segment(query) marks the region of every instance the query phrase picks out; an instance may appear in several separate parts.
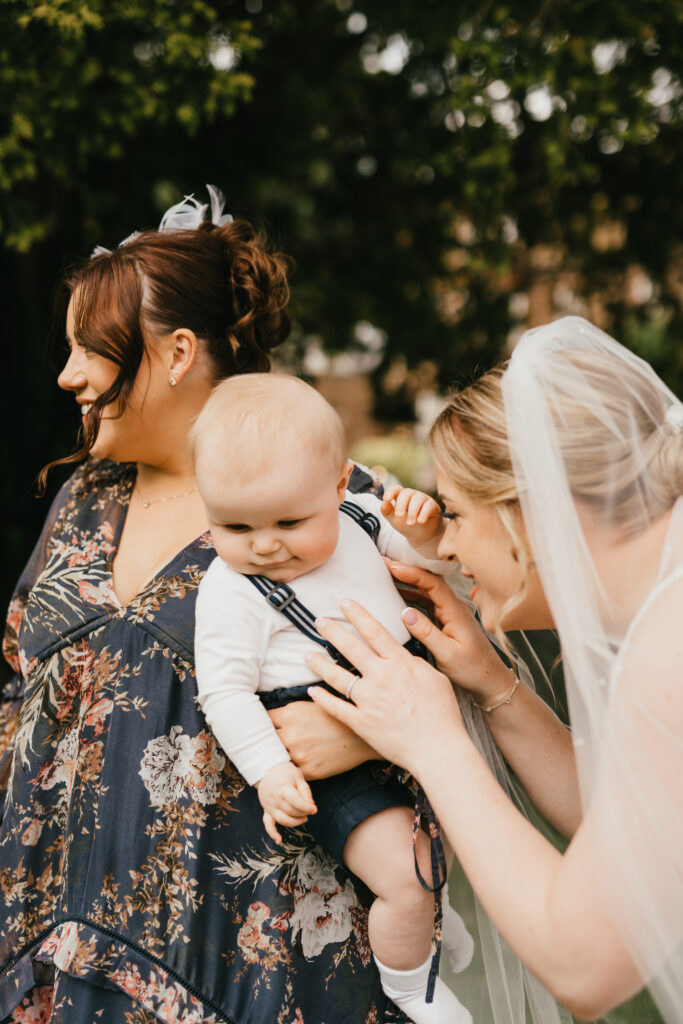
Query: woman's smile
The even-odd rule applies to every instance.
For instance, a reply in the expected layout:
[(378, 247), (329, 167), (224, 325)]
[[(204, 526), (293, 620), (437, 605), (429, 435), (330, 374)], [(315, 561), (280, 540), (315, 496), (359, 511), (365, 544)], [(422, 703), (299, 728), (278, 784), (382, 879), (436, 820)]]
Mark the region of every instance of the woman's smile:
[(476, 501), (461, 490), (437, 467), (437, 482), (440, 495), (449, 516), (439, 548), (439, 557), (460, 563), (462, 576), (471, 581), (469, 597), (479, 610), (483, 625), (489, 631), (523, 628), (552, 628), (552, 622), (537, 574), (533, 569), (529, 574), (524, 599), (501, 618), (501, 612), (512, 598), (523, 589), (524, 571), (513, 550), (512, 541), (499, 516), (495, 506)]

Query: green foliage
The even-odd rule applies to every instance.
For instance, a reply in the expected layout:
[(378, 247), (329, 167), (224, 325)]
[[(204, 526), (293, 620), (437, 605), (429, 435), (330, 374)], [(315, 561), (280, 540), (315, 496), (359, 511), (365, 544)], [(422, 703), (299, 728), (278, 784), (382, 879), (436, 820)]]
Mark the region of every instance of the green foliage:
[[(577, 294), (599, 300), (617, 334), (628, 320), (667, 322), (672, 333), (680, 329), (680, 300), (665, 283), (682, 225), (674, 169), (680, 155), (683, 0), (650, 0), (635, 7), (624, 0), (499, 3), (396, 2), (328, 0), (316, 4), (189, 0), (52, 0), (38, 4), (10, 0), (0, 7), (0, 87), (10, 100), (0, 121), (0, 211), (5, 245), (24, 252), (77, 218), (67, 229), (77, 249), (154, 220), (149, 198), (164, 181), (181, 192), (215, 179), (238, 209), (267, 220), (299, 264), (294, 295), (300, 338), (315, 331), (331, 349), (347, 348), (356, 321), (367, 318), (388, 333), (390, 354), (437, 358), (444, 380), (495, 360), (514, 321), (508, 309), (508, 292), (527, 291), (560, 267), (574, 275)], [(651, 302), (629, 307), (620, 283), (627, 264), (640, 264), (655, 283)]]
[(405, 486), (418, 488), (428, 492), (435, 491), (435, 476), (432, 458), (427, 447), (416, 441), (406, 433), (373, 437), (369, 437), (356, 443), (349, 454), (352, 459), (377, 471), (383, 470), (395, 477)]
[(187, 2), (112, 0), (49, 0), (43, 3), (5, 2), (0, 10), (0, 93), (5, 99), (0, 119), (0, 196), (5, 245), (23, 252), (61, 226), (50, 204), (82, 190), (92, 191), (97, 185), (89, 180), (97, 166), (122, 159), (132, 141), (144, 147), (147, 130), (192, 137), (200, 127), (231, 116), (240, 102), (250, 99), (254, 79), (243, 71), (222, 70), (220, 59), (231, 51), (251, 55), (260, 47), (248, 20), (223, 14), (201, 0)]
[[(350, 348), (358, 321), (369, 321), (387, 335), (386, 354), (375, 376), (379, 392), (388, 367), (398, 355), (413, 369), (426, 360), (438, 366), (441, 384), (465, 380), (500, 357), (511, 331), (525, 321), (523, 296), (545, 294), (548, 306), (534, 317), (581, 309), (648, 355), (676, 389), (682, 389), (683, 215), (677, 173), (682, 154), (683, 0), (521, 0), (517, 3), (453, 0), (317, 0), (1, 0), (0, 10), (0, 259), (6, 291), (5, 326), (37, 410), (32, 436), (8, 467), (28, 494), (37, 467), (71, 447), (74, 425), (41, 362), (50, 291), (59, 268), (98, 244), (114, 245), (136, 228), (154, 225), (166, 206), (211, 181), (223, 187), (231, 211), (261, 221), (297, 264), (293, 279), (294, 355), (314, 333), (331, 351)], [(635, 299), (627, 286), (631, 266), (639, 265), (651, 289)], [(5, 407), (12, 421), (20, 421), (26, 388), (9, 395)], [(385, 410), (401, 399), (380, 395)]]

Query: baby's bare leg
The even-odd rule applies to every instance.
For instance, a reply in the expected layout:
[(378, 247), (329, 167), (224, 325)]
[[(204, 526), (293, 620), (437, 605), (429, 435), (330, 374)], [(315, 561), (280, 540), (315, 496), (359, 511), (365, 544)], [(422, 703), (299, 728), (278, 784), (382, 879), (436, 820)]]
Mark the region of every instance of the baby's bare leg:
[[(434, 914), (434, 896), (421, 886), (416, 876), (413, 859), (412, 834), (413, 812), (406, 807), (396, 807), (381, 812), (367, 819), (350, 833), (344, 849), (344, 863), (368, 885), (376, 897), (369, 914), (369, 937), (384, 992), (416, 1024), (472, 1024), (472, 1016), (440, 978), (436, 978), (432, 1002), (425, 1002), (431, 963), (430, 951)], [(424, 833), (419, 832), (417, 846), (418, 862), (422, 876), (428, 881), (432, 878), (429, 842)]]
[[(382, 811), (365, 820), (350, 833), (344, 848), (344, 864), (367, 885), (377, 898), (370, 909), (368, 927), (370, 945), (377, 959), (393, 969), (402, 970), (413, 968), (424, 963), (429, 956), (434, 919), (434, 896), (422, 888), (416, 876), (413, 859), (412, 833), (413, 813), (411, 809), (399, 806)], [(417, 847), (418, 861), (422, 875), (428, 882), (431, 878), (429, 841), (424, 833), (419, 831)]]

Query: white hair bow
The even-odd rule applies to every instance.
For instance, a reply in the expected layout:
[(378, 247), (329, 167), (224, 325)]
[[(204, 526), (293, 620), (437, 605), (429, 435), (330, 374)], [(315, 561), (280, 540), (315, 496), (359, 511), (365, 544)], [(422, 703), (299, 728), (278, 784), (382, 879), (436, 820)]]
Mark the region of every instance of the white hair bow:
[[(159, 226), (160, 231), (192, 230), (197, 228), (206, 219), (205, 215), (210, 204), (202, 204), (192, 195), (187, 196), (180, 202), (171, 207), (164, 213)], [(232, 221), (233, 217), (229, 214), (223, 214), (225, 200), (222, 192), (214, 186), (207, 183), (206, 187), (209, 194), (211, 211), (210, 222), (216, 226), (221, 226)]]
[(668, 408), (665, 417), (665, 429), (667, 433), (677, 435), (683, 433), (683, 406), (673, 402)]
[[(192, 194), (187, 196), (180, 202), (167, 209), (163, 216), (159, 225), (159, 231), (169, 231), (192, 230), (197, 228), (207, 219), (205, 215), (209, 208), (209, 204), (201, 204)], [(225, 199), (221, 190), (207, 183), (206, 187), (209, 194), (211, 211), (210, 222), (216, 226), (222, 226), (233, 221), (233, 216), (229, 214), (223, 214)], [(91, 253), (91, 258), (110, 253), (112, 250), (98, 244)], [(134, 231), (119, 243), (119, 248), (134, 240), (141, 232)]]

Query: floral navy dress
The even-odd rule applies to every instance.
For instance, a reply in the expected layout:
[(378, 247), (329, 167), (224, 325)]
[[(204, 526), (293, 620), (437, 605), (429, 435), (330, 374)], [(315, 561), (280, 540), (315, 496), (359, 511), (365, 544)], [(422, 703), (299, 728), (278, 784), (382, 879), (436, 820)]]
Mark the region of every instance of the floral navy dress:
[(314, 844), (304, 829), (287, 830), (279, 848), (266, 837), (257, 796), (222, 754), (197, 705), (193, 661), (194, 608), (198, 583), (215, 554), (207, 534), (187, 546), (124, 608), (113, 591), (111, 569), (136, 474), (132, 465), (90, 461), (75, 472), (56, 497), (45, 529), (10, 606), (4, 652), (18, 674), (1, 708), (8, 790), (0, 836), (0, 1022), (67, 1024), (380, 1024), (405, 1021), (384, 998), (371, 958), (366, 929), (369, 894)]

